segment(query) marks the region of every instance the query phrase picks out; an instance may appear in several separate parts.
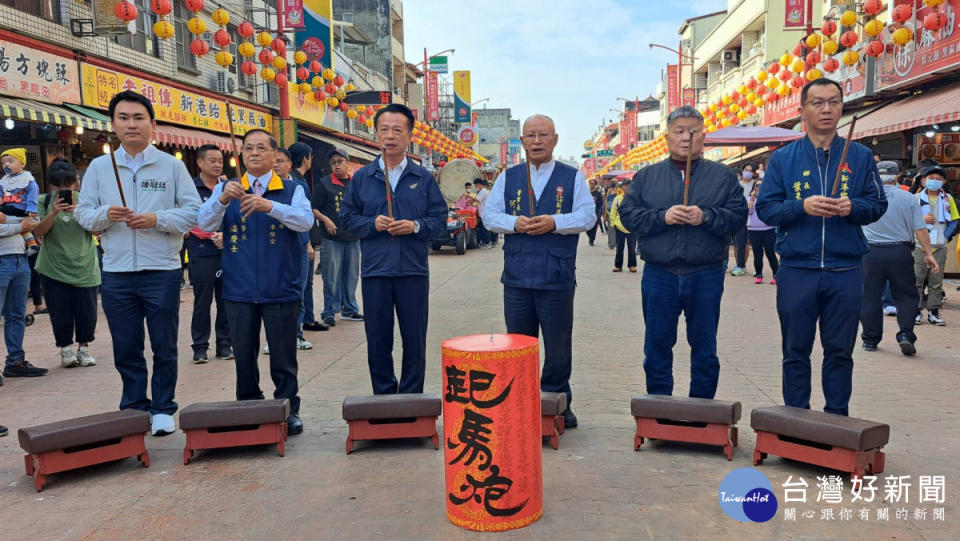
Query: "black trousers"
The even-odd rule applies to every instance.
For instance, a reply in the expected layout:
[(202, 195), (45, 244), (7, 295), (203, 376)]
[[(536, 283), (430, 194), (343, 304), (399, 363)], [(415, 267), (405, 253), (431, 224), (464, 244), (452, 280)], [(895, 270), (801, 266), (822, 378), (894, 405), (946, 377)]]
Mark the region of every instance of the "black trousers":
[(34, 269), (37, 261), (39, 252), (28, 257), (28, 261), (31, 272), (31, 276), (29, 292), (35, 306), (41, 306), (44, 302), (44, 292), (41, 283), (41, 275)]
[(774, 229), (762, 231), (756, 231), (752, 230), (748, 231), (749, 242), (752, 248), (755, 276), (759, 277), (763, 277), (763, 257), (765, 253), (770, 266), (772, 276), (775, 276), (779, 268), (779, 262), (775, 253), (776, 233)]
[[(403, 276), (399, 277), (364, 277), (361, 284), (364, 313), (364, 325), (368, 351), (368, 363), (374, 394), (423, 393), (426, 364), (426, 340), (428, 313), (429, 278), (425, 276)], [(395, 374), (393, 353), (394, 335), (394, 312), (398, 321), (402, 344), (402, 369), (399, 384)]]
[(628, 234), (616, 229), (616, 250), (614, 268), (622, 268), (624, 252), (624, 246), (626, 243), (627, 253), (627, 263), (628, 267), (637, 267), (637, 256), (636, 252), (637, 244), (637, 235), (633, 233)]
[(597, 233), (599, 220), (597, 221), (592, 228), (591, 228), (585, 232), (588, 238), (590, 245), (593, 245), (595, 241)]
[(88, 287), (78, 287), (44, 276), (40, 275), (56, 344), (58, 348), (68, 347), (74, 343), (74, 335), (77, 343), (86, 344), (94, 342), (97, 320), (97, 294), (98, 286)]
[(271, 378), (275, 384), (274, 399), (290, 399), (291, 414), (298, 414), (300, 405), (298, 393), (297, 330), (300, 302), (296, 301), (284, 303), (260, 304), (225, 301), (230, 331), (233, 341), (237, 377), (236, 392), (237, 400), (260, 400), (265, 398), (260, 386), (260, 373), (258, 365), (258, 356), (260, 352), (260, 330), (262, 321), (270, 351), (269, 360)]
[(870, 244), (870, 252), (863, 257), (864, 281), (860, 317), (862, 328), (861, 338), (865, 342), (873, 344), (879, 343), (882, 338), (883, 326), (882, 298), (885, 284), (889, 281), (891, 291), (897, 311), (899, 331), (897, 338), (905, 337), (912, 342), (917, 341), (914, 331), (916, 308), (919, 301), (919, 294), (915, 283), (914, 260), (912, 252), (912, 245), (894, 245)]
[(230, 346), (230, 330), (228, 325), (226, 311), (223, 305), (222, 292), (222, 281), (219, 276), (221, 268), (221, 258), (219, 254), (214, 256), (191, 256), (189, 260), (189, 273), (194, 295), (194, 305), (191, 323), (192, 346), (194, 350), (206, 351), (209, 347), (209, 340), (211, 332), (211, 319), (210, 312), (212, 304), (215, 298), (217, 310), (215, 322), (216, 342), (217, 351)]
[(747, 230), (745, 225), (744, 227), (734, 234), (733, 237), (735, 252), (736, 267), (743, 269), (746, 265), (747, 253), (746, 249), (747, 243)]

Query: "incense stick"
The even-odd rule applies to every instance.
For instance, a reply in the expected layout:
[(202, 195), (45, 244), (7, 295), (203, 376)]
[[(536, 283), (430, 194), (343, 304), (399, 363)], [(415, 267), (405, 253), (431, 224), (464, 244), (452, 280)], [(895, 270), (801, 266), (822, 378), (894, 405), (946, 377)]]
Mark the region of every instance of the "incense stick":
[(232, 152), (236, 166), (237, 178), (240, 179), (243, 175), (241, 163), (238, 155), (236, 139), (234, 130), (232, 105), (230, 100), (226, 100), (226, 107), (228, 120), (228, 124), (233, 152)]
[(531, 166), (530, 162), (529, 153), (527, 153), (526, 160), (526, 174), (528, 194), (529, 212), (531, 219), (535, 214), (535, 200), (531, 177)]
[(693, 146), (693, 140), (695, 129), (690, 129), (690, 143), (686, 159), (686, 163), (684, 181), (683, 201), (683, 205), (687, 207), (689, 200), (690, 179), (691, 171), (691, 166)]
[(851, 120), (847, 138), (846, 139), (838, 168), (835, 177), (832, 192), (832, 197), (836, 197), (838, 190), (843, 169), (850, 145), (855, 125), (858, 118), (855, 114)]
[(122, 186), (121, 180), (119, 174), (116, 160), (112, 146), (109, 137), (106, 144), (109, 149), (109, 153), (111, 160), (114, 173), (121, 201), (123, 207), (127, 207), (124, 192)]

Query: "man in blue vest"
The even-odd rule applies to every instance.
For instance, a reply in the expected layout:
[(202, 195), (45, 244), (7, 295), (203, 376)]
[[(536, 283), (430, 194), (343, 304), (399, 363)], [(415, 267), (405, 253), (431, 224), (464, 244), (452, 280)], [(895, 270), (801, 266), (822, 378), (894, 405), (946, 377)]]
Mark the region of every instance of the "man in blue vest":
[[(408, 107), (398, 104), (391, 104), (378, 111), (374, 118), (375, 134), (384, 152), (378, 159), (357, 171), (348, 185), (341, 204), (341, 227), (361, 240), (361, 267), (364, 325), (368, 348), (368, 361), (374, 394), (423, 393), (426, 365), (426, 337), (428, 314), (429, 271), (427, 262), (428, 240), (443, 231), (446, 225), (447, 206), (436, 182), (428, 171), (407, 160), (406, 151), (412, 136), (414, 116)], [(397, 382), (393, 361), (394, 311), (397, 315), (403, 347), (401, 380)]]
[(504, 234), (504, 266), (501, 281), (504, 285), (504, 307), (507, 333), (538, 337), (542, 331), (545, 351), (545, 360), (541, 378), (542, 391), (566, 393), (568, 406), (564, 414), (565, 428), (577, 427), (577, 419), (569, 405), (572, 399), (571, 387), (573, 306), (576, 283), (575, 264), (579, 234), (591, 228), (596, 220), (595, 205), (584, 177), (577, 169), (554, 160), (552, 154), (559, 140), (553, 121), (545, 115), (535, 115), (525, 120), (522, 131), (522, 142), (529, 162), (512, 167), (499, 175), (485, 203), (482, 219), (490, 231)]
[(277, 142), (267, 131), (255, 129), (244, 134), (242, 152), (247, 171), (242, 178), (218, 184), (199, 212), (200, 227), (208, 232), (222, 230), (224, 236), (222, 262), (223, 293), (236, 360), (237, 384), (237, 400), (263, 399), (257, 362), (262, 319), (270, 352), (270, 373), (276, 387), (273, 398), (289, 398), (291, 413), (287, 420), (288, 434), (300, 434), (303, 429), (299, 414), (297, 347), (298, 320), (302, 290), (301, 280), (303, 243), (300, 233), (308, 231), (314, 222), (309, 200), (302, 187), (281, 179), (274, 171)]

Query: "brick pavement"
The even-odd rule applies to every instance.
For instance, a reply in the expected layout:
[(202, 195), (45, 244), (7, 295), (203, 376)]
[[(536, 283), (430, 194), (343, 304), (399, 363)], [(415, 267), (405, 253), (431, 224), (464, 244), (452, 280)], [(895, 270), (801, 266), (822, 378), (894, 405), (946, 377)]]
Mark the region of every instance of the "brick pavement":
[[(633, 424), (628, 401), (643, 390), (640, 274), (611, 274), (613, 251), (583, 242), (580, 248), (574, 346), (574, 406), (582, 426), (563, 435), (559, 452), (543, 447), (545, 517), (530, 527), (501, 535), (507, 539), (690, 539), (694, 538), (913, 539), (956, 539), (959, 524), (956, 500), (960, 483), (958, 401), (960, 348), (957, 339), (960, 294), (948, 288), (947, 327), (919, 326), (919, 356), (903, 358), (892, 341), (894, 320), (885, 317), (887, 337), (876, 354), (857, 351), (852, 415), (892, 424), (885, 474), (912, 475), (910, 514), (916, 506), (918, 475), (946, 475), (946, 521), (932, 521), (932, 504), (926, 520), (898, 520), (861, 522), (855, 514), (851, 521), (802, 518), (804, 509), (820, 513), (821, 504), (798, 505), (798, 523), (784, 521), (782, 511), (766, 525), (741, 524), (725, 516), (716, 501), (720, 480), (734, 468), (751, 466), (753, 435), (749, 428), (749, 409), (780, 403), (779, 336), (772, 285), (754, 285), (749, 277), (727, 278), (719, 339), (721, 377), (718, 398), (743, 401), (740, 444), (729, 463), (718, 449), (660, 442), (632, 451)], [(181, 464), (183, 433), (147, 440), (152, 465), (148, 470), (129, 460), (53, 476), (39, 495), (24, 475), (16, 428), (116, 408), (121, 384), (112, 364), (106, 325), (101, 314), (99, 340), (90, 348), (99, 361), (95, 368), (60, 369), (46, 315), (28, 329), (25, 349), (33, 363), (51, 368), (51, 375), (35, 379), (8, 379), (0, 391), (0, 423), (11, 428), (11, 435), (0, 440), (0, 499), (3, 503), (0, 537), (7, 539), (341, 539), (475, 539), (481, 535), (458, 529), (444, 519), (443, 457), (425, 441), (362, 443), (349, 458), (343, 451), (346, 429), (338, 408), (344, 395), (369, 393), (362, 324), (344, 321), (327, 333), (308, 333), (316, 348), (299, 356), (304, 434), (290, 438), (285, 459), (266, 449), (203, 452), (188, 468)], [(431, 296), (427, 390), (440, 392), (439, 346), (442, 339), (463, 334), (504, 331), (498, 278), (502, 263), (501, 250), (473, 251), (462, 257), (446, 251), (431, 256)], [(180, 372), (177, 397), (178, 403), (233, 399), (234, 372), (231, 362), (214, 360), (198, 367), (190, 362), (189, 324), (192, 296), (186, 289), (181, 309)], [(778, 499), (788, 475), (802, 476), (811, 484), (809, 498), (815, 501), (817, 469), (771, 457), (759, 468), (772, 480)], [(687, 392), (689, 349), (681, 344), (676, 351), (676, 394)], [(262, 379), (267, 394), (273, 389), (264, 361)], [(813, 405), (823, 406), (815, 375)]]

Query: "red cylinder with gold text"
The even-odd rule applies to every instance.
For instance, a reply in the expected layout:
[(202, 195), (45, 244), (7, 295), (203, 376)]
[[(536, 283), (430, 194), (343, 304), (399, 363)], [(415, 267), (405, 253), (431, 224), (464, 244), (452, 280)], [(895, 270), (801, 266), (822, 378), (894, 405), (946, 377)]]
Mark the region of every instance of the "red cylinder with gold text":
[(443, 413), (447, 519), (465, 529), (480, 531), (500, 531), (525, 527), (542, 517), (542, 486), (539, 366), (539, 344), (537, 338), (519, 335), (475, 335), (448, 339), (442, 343), (444, 398)]

